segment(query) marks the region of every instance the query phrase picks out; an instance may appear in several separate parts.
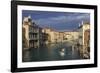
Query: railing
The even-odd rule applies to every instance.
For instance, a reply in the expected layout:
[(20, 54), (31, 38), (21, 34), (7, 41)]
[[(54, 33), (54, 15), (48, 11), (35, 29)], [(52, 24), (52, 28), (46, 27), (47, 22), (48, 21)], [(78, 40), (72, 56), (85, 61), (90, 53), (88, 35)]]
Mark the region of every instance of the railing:
[(31, 30), (28, 32), (33, 33), (39, 33), (39, 31), (37, 30), (33, 30), (35, 31)]
[(38, 40), (40, 38), (36, 37), (33, 37), (28, 39), (32, 40)]

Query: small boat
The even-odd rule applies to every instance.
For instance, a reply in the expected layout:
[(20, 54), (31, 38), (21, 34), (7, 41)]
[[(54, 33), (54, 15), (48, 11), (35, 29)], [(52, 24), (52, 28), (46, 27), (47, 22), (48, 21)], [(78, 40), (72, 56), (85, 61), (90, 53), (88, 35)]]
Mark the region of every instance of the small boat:
[(65, 48), (62, 48), (61, 51), (64, 52), (65, 50)]
[(65, 55), (65, 48), (62, 48), (60, 51), (60, 55), (63, 56)]
[(60, 55), (63, 56), (66, 54), (64, 52), (60, 52)]

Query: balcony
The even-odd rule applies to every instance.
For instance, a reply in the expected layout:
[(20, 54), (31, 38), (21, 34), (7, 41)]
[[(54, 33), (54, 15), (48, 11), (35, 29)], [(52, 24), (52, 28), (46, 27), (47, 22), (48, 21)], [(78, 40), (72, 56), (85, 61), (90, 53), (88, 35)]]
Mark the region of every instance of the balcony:
[(29, 40), (39, 40), (39, 38), (37, 37), (33, 37), (29, 38)]

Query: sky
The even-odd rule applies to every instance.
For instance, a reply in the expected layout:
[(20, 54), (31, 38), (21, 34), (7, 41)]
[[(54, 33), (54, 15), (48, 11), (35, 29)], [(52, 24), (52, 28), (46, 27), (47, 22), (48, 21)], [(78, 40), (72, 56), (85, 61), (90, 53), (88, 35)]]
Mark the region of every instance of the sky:
[(39, 26), (43, 28), (48, 27), (49, 27), (55, 30), (60, 31), (65, 31), (74, 30), (78, 28), (79, 24), (80, 24), (83, 22), (81, 21), (86, 22), (90, 22), (90, 14), (88, 13), (82, 13), (68, 12), (57, 12), (45, 11), (41, 11), (27, 10), (22, 10), (22, 19), (25, 17), (31, 16), (32, 20)]

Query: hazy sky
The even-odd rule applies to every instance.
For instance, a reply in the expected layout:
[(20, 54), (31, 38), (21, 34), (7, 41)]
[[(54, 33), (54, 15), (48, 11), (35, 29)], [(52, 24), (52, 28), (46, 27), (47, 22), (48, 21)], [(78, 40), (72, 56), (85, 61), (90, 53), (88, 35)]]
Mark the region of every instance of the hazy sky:
[(36, 11), (30, 10), (32, 11), (27, 10), (23, 10), (22, 13), (22, 18), (25, 17), (29, 16), (30, 15), (32, 19), (35, 23), (41, 27), (51, 27), (53, 29), (60, 31), (64, 31), (76, 29), (79, 25), (79, 23), (83, 22), (82, 21), (86, 22), (90, 22), (90, 14), (88, 13), (82, 13), (68, 12), (54, 12), (48, 11), (50, 12), (46, 11)]

